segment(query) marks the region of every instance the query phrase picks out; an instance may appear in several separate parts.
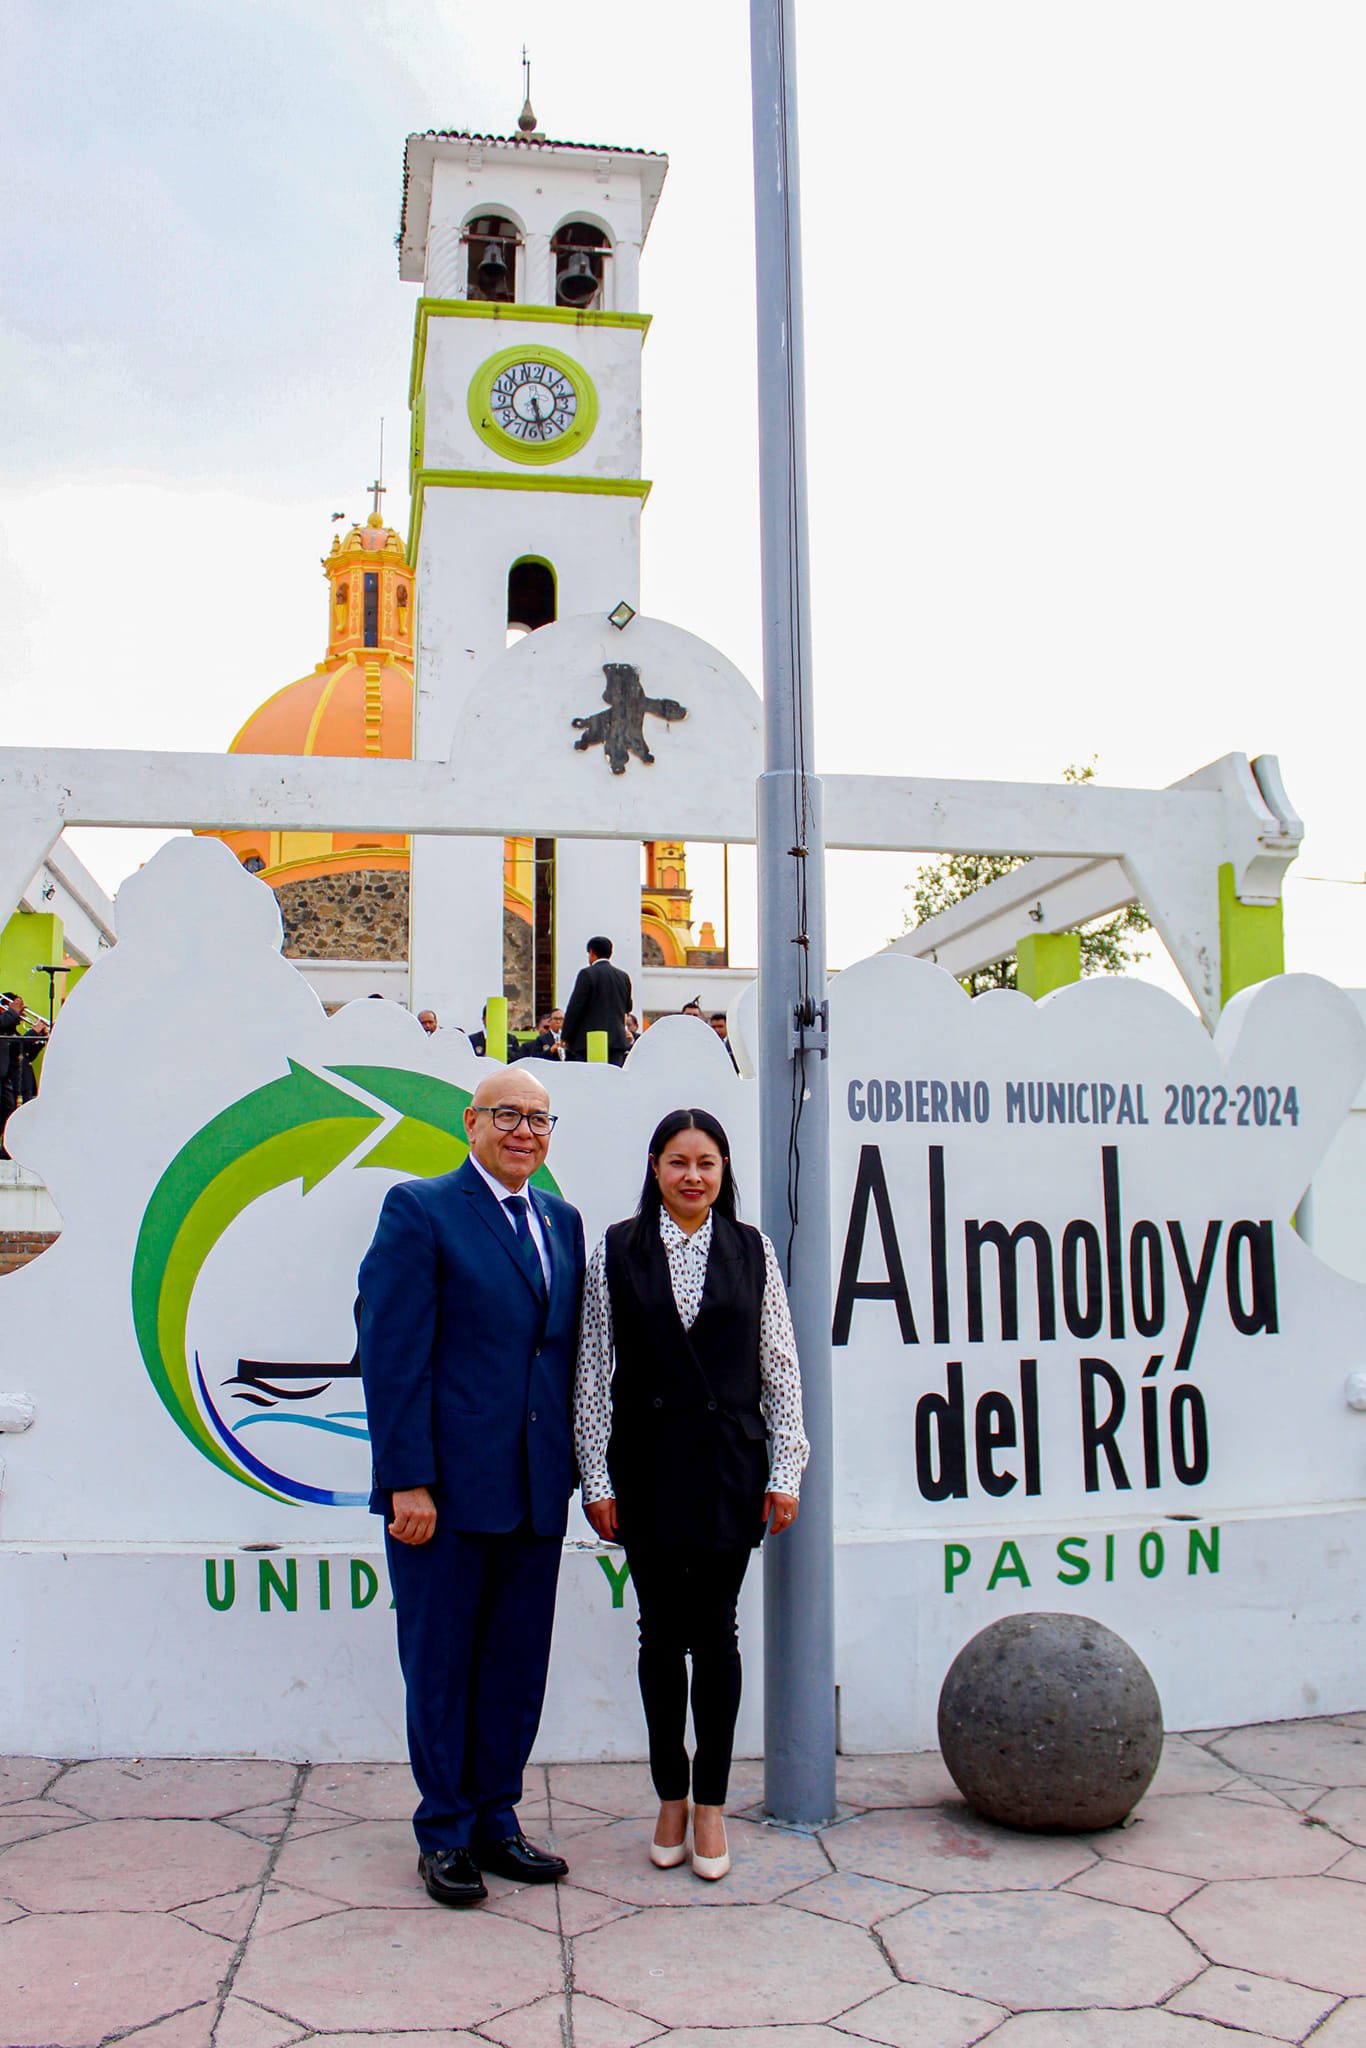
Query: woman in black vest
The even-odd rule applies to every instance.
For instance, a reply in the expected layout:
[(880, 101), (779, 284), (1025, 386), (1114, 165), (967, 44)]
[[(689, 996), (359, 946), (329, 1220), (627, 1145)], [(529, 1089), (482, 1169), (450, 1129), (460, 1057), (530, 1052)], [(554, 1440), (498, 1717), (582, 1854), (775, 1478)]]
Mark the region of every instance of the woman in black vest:
[[(623, 1543), (639, 1605), (639, 1680), (647, 1724), (653, 1784), (661, 1803), (650, 1854), (660, 1868), (687, 1861), (689, 1791), (693, 1801), (692, 1869), (702, 1878), (721, 1878), (730, 1867), (723, 1813), (741, 1685), (735, 1606), (750, 1556), (767, 1531), (791, 1526), (808, 1449), (802, 1428), (800, 1380), (788, 1304), (772, 1246), (760, 1232), (738, 1221), (728, 1142), (721, 1124), (704, 1109), (671, 1112), (654, 1132), (637, 1215), (608, 1229), (587, 1268), (575, 1402), (576, 1444), (586, 1513), (600, 1539)], [(696, 1754), (690, 1767), (685, 1745), (689, 1651)]]

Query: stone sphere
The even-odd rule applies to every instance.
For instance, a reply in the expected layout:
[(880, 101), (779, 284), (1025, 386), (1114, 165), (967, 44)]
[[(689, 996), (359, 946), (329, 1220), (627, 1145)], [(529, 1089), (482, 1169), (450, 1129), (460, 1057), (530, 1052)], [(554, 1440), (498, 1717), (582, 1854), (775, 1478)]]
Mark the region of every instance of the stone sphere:
[(1143, 1662), (1123, 1639), (1091, 1618), (1071, 1613), (1036, 1612), (1004, 1617), (979, 1632), (960, 1651), (946, 1675), (939, 1699), (938, 1734), (944, 1762), (967, 1802), (984, 1817), (1009, 1826), (1040, 1831), (1098, 1830), (1119, 1824), (1145, 1793), (1160, 1760), (1163, 1722), (1157, 1690)]

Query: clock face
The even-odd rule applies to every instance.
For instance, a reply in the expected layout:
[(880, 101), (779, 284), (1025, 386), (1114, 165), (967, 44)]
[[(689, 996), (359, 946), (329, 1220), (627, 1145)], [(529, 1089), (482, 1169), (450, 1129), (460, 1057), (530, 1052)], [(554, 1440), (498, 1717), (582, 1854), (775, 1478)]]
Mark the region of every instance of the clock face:
[(582, 366), (557, 350), (529, 345), (504, 351), (485, 362), (475, 374), (470, 387), (468, 405), (470, 420), (482, 440), (499, 456), (518, 463), (539, 464), (560, 461), (580, 448), (589, 438), (597, 421), (596, 391)]
[(578, 396), (571, 379), (552, 365), (530, 357), (507, 367), (494, 381), (491, 391), (491, 407), (495, 420), (504, 432), (526, 444), (544, 444), (559, 438), (573, 426), (578, 411)]

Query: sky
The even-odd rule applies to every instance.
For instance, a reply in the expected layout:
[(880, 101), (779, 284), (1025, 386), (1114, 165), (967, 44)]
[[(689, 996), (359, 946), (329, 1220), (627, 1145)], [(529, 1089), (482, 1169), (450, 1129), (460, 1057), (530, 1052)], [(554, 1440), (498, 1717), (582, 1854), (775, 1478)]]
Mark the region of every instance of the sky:
[[(1275, 753), (1308, 835), (1286, 889), (1288, 964), (1366, 986), (1366, 830), (1361, 806), (1366, 280), (1359, 257), (1366, 174), (1366, 18), (1357, 1), (1151, 0), (1003, 0), (838, 9), (797, 0), (817, 768), (1042, 781), (1093, 757), (1105, 783), (1161, 786), (1228, 752)], [(694, 0), (686, 14), (629, 0), (481, 7), (464, 0), (237, 0), (0, 0), (0, 596), (7, 625), (0, 728), (7, 743), (220, 749), (264, 697), (320, 658), (331, 513), (363, 516), (383, 417), (391, 451), (385, 512), (406, 531), (402, 468), (414, 287), (399, 281), (395, 248), (405, 134), (431, 126), (512, 131), (527, 42), (541, 128), (567, 139), (664, 149), (672, 165), (642, 264), (642, 303), (655, 317), (645, 357), (644, 609), (703, 635), (760, 681), (748, 20), (743, 0)], [(844, 855), (828, 863), (832, 962), (873, 951), (899, 930), (916, 857)], [(154, 840), (82, 834), (80, 850), (111, 889)], [(754, 957), (746, 855), (732, 868), (734, 958)], [(719, 855), (697, 854), (697, 915), (720, 918)], [(246, 574), (258, 542), (269, 549), (270, 578)]]

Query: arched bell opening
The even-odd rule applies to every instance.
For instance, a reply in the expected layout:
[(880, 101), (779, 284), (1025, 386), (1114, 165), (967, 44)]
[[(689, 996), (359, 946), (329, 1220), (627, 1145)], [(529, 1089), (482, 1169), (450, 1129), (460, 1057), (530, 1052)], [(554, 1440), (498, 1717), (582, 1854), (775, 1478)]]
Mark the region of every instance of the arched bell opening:
[(469, 300), (508, 303), (515, 300), (517, 257), (520, 237), (515, 224), (504, 216), (484, 215), (469, 221), (462, 239), (466, 250), (466, 296)]
[[(543, 838), (504, 841), (505, 873), (520, 893), (516, 914), (530, 929), (512, 932), (527, 1002), (526, 1022), (530, 1024), (553, 1007), (555, 996), (555, 841)], [(523, 557), (510, 565), (507, 588), (507, 645), (554, 622), (557, 616), (557, 578), (552, 564), (540, 557)], [(505, 932), (505, 971), (509, 965), (510, 926)]]
[(585, 221), (570, 221), (558, 229), (551, 242), (555, 274), (555, 301), (560, 306), (581, 311), (601, 306), (606, 264), (611, 254), (610, 244), (602, 228)]
[(527, 557), (514, 562), (509, 572), (507, 596), (507, 621), (508, 643), (555, 621), (557, 614), (557, 589), (555, 572), (551, 564), (541, 558)]

